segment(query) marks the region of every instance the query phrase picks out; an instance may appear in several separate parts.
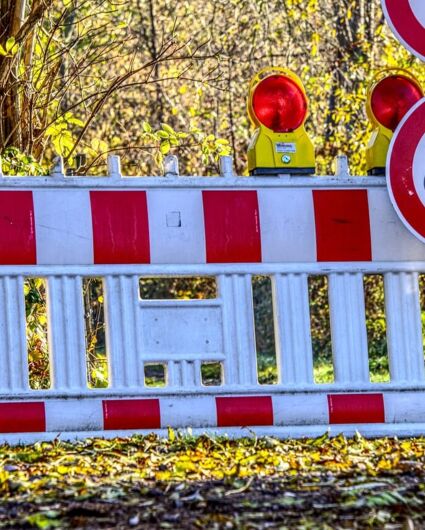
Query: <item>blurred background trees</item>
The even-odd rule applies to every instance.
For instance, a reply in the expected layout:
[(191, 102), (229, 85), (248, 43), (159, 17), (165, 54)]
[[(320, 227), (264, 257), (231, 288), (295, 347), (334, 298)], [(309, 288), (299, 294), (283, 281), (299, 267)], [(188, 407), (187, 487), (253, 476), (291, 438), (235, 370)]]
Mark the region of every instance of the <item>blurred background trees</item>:
[[(0, 150), (8, 163), (22, 168), (14, 159), (18, 154), (12, 147), (41, 164), (47, 164), (55, 153), (68, 157), (69, 165), (77, 152), (87, 154), (86, 171), (101, 172), (108, 151), (122, 155), (124, 169), (127, 174), (157, 174), (162, 155), (170, 150), (180, 153), (185, 173), (211, 174), (215, 172), (215, 155), (232, 149), (238, 173), (245, 173), (245, 153), (250, 131), (245, 106), (247, 85), (254, 72), (267, 65), (281, 65), (294, 69), (304, 80), (310, 97), (311, 111), (308, 126), (318, 151), (318, 174), (330, 172), (333, 157), (342, 151), (350, 156), (354, 173), (364, 174), (363, 148), (369, 131), (364, 110), (366, 87), (377, 70), (391, 66), (408, 67), (424, 81), (424, 74), (417, 61), (396, 42), (384, 22), (379, 0), (191, 0), (172, 2), (165, 0), (0, 0)], [(182, 135), (169, 137), (162, 127), (164, 123)]]

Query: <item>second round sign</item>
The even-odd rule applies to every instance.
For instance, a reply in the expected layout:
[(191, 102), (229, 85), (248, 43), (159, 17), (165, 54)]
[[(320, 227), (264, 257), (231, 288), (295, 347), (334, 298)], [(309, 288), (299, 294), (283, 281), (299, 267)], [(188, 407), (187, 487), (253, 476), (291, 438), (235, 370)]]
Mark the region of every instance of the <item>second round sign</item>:
[(387, 183), (391, 200), (399, 216), (408, 229), (421, 240), (425, 243), (425, 98), (423, 98), (407, 113), (396, 130), (389, 149), (387, 161)]
[(411, 52), (423, 61), (425, 61), (425, 0), (382, 0), (382, 5), (386, 19), (392, 30), (400, 42)]

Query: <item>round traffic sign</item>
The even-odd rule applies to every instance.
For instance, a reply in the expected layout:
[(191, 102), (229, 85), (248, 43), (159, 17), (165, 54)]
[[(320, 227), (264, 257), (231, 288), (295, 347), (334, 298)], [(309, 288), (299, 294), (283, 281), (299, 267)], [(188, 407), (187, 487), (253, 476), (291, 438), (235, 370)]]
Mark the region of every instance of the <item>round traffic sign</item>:
[(391, 200), (400, 218), (409, 230), (425, 243), (425, 98), (422, 98), (405, 116), (396, 130), (390, 145), (387, 160), (387, 184)]
[(386, 19), (392, 30), (398, 39), (409, 51), (417, 56), (423, 61), (425, 61), (425, 0), (382, 0), (382, 5)]

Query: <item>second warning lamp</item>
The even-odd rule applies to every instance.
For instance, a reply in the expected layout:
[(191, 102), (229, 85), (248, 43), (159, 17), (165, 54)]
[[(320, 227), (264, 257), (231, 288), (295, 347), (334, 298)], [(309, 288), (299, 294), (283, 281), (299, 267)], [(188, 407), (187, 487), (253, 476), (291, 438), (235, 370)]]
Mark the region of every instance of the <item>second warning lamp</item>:
[(262, 70), (251, 80), (248, 99), (248, 112), (251, 122), (256, 128), (248, 149), (248, 167), (250, 175), (271, 175), (276, 174), (309, 175), (315, 173), (315, 157), (313, 144), (308, 136), (304, 126), (308, 113), (308, 101), (304, 87), (299, 77), (286, 68), (270, 67)]
[(418, 80), (409, 72), (403, 69), (390, 69), (379, 72), (368, 89), (367, 100), (367, 114), (374, 127), (373, 131), (366, 150), (366, 159), (368, 175), (384, 175), (388, 150), (394, 131), (408, 111), (424, 96), (423, 90)]

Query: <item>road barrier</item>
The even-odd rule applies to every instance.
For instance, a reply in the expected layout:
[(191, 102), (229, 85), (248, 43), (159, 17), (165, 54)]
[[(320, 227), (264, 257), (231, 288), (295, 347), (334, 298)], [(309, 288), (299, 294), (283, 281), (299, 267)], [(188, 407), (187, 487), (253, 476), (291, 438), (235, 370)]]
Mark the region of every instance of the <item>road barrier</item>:
[[(48, 177), (0, 177), (0, 439), (11, 442), (30, 442), (57, 437), (112, 436), (170, 428), (193, 428), (193, 432), (214, 431), (240, 436), (253, 432), (283, 436), (311, 436), (325, 431), (379, 435), (411, 435), (425, 432), (425, 371), (418, 274), (425, 271), (425, 246), (406, 229), (391, 205), (384, 177), (350, 177), (343, 157), (335, 177), (234, 177), (229, 156), (221, 159), (221, 177), (180, 177), (175, 157), (167, 158), (165, 177), (121, 177), (118, 157), (109, 157), (109, 177), (64, 177), (60, 159)], [(24, 279), (29, 277), (46, 278), (51, 385), (49, 390), (32, 390), (29, 385), (24, 288)], [(82, 280), (87, 277), (102, 277), (104, 288), (109, 388), (88, 388)], [(385, 302), (390, 379), (389, 383), (370, 383), (363, 280), (365, 274), (383, 274), (385, 287)], [(327, 275), (335, 382), (326, 385), (314, 383), (308, 278), (317, 275)], [(255, 333), (251, 279), (257, 274), (271, 277), (278, 379), (277, 384), (258, 384)], [(217, 298), (196, 300), (142, 300), (139, 291), (140, 277), (213, 276), (217, 283)], [(165, 386), (153, 388), (145, 384), (144, 365), (159, 363), (166, 368)], [(223, 377), (220, 386), (204, 386), (201, 375), (202, 364), (212, 362), (221, 364)]]

